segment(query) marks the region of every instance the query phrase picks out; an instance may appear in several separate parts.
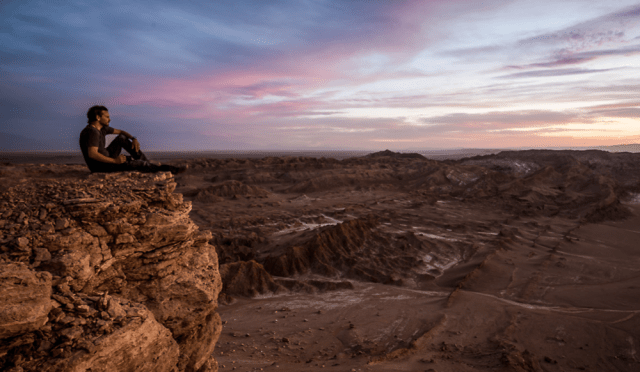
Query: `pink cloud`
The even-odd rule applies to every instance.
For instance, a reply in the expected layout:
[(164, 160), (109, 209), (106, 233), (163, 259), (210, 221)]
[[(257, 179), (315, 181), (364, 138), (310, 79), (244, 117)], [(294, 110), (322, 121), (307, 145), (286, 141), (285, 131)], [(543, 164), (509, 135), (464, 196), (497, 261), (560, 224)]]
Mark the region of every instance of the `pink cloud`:
[(423, 121), (428, 124), (433, 124), (431, 131), (451, 132), (456, 131), (484, 131), (513, 129), (543, 127), (551, 125), (564, 124), (575, 122), (585, 122), (585, 119), (581, 113), (577, 112), (560, 112), (536, 110), (529, 111), (501, 112), (494, 112), (475, 114), (458, 113), (436, 117), (426, 118)]
[[(352, 84), (370, 82), (385, 78), (399, 77), (398, 73), (385, 71), (371, 76), (359, 76), (353, 72), (359, 67), (357, 58), (374, 53), (381, 53), (390, 57), (392, 63), (412, 57), (429, 43), (430, 38), (437, 38), (438, 8), (446, 7), (439, 1), (410, 1), (397, 4), (376, 6), (375, 22), (359, 26), (372, 28), (364, 30), (354, 29), (353, 33), (335, 36), (332, 40), (314, 40), (313, 44), (296, 46), (295, 55), (287, 50), (235, 69), (218, 70), (214, 67), (209, 71), (185, 78), (158, 78), (154, 76), (137, 78), (146, 82), (118, 97), (118, 101), (128, 105), (148, 105), (155, 107), (191, 110), (188, 117), (198, 117), (198, 110), (203, 117), (214, 113), (221, 114), (225, 111), (242, 114), (243, 109), (235, 105), (237, 99), (249, 98), (258, 99), (268, 96), (282, 97), (294, 101), (311, 90), (323, 88), (336, 81), (348, 81)], [(275, 113), (277, 108), (305, 107), (310, 110), (310, 101), (285, 104), (274, 104), (267, 112)], [(122, 82), (133, 77), (118, 77)], [(417, 74), (409, 72), (404, 76), (414, 76)], [(470, 5), (474, 2), (463, 2)]]

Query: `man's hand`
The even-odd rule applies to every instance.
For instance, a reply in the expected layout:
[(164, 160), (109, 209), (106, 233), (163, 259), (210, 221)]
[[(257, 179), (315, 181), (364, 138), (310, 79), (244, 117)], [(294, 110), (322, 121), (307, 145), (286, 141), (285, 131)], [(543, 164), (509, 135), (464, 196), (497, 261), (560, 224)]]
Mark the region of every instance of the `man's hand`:
[(124, 155), (119, 155), (118, 157), (113, 160), (115, 160), (115, 164), (121, 164), (126, 162), (126, 156)]
[(140, 151), (140, 144), (137, 139), (134, 138), (132, 141), (133, 149), (134, 149), (136, 153)]

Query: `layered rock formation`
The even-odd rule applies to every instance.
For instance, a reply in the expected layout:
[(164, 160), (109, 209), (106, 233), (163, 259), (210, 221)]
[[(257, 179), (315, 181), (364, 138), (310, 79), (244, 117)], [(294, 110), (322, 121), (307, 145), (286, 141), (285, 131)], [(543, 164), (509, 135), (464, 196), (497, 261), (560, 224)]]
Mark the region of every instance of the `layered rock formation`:
[(48, 178), (45, 172), (40, 177), (13, 182), (17, 184), (0, 195), (0, 350), (0, 369), (18, 371), (209, 371), (218, 370), (212, 352), (221, 330), (221, 322), (216, 310), (221, 283), (215, 249), (208, 242), (212, 235), (207, 231), (202, 231), (188, 218), (192, 203), (183, 201), (181, 195), (173, 193), (176, 184), (169, 172), (152, 175), (135, 173), (79, 176), (71, 179)]

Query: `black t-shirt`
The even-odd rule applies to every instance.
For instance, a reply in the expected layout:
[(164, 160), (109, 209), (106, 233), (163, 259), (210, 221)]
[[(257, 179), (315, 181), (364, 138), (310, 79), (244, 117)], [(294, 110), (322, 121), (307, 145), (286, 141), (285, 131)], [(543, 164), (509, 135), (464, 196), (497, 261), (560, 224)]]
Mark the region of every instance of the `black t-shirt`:
[(80, 135), (79, 142), (84, 159), (89, 169), (93, 172), (98, 171), (105, 163), (93, 159), (89, 157), (88, 152), (89, 147), (98, 147), (98, 152), (103, 155), (108, 157), (109, 154), (105, 147), (105, 136), (114, 132), (113, 128), (109, 126), (103, 126), (100, 131), (91, 125), (87, 125), (82, 131)]

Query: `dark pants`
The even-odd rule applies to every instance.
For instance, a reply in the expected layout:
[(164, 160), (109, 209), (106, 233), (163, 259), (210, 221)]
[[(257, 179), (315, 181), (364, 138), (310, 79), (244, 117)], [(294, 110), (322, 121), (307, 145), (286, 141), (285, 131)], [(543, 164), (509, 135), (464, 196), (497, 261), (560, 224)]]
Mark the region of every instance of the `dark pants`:
[(128, 155), (125, 163), (119, 164), (101, 163), (99, 168), (93, 172), (104, 172), (108, 173), (112, 172), (133, 171), (137, 171), (147, 173), (163, 171), (171, 171), (170, 166), (161, 166), (150, 163), (149, 161), (142, 151), (135, 151), (132, 142), (127, 137), (120, 133), (109, 145), (106, 149), (109, 153), (109, 157), (114, 159), (119, 156), (123, 149), (130, 154)]
[(132, 141), (128, 139), (125, 135), (119, 134), (109, 145), (106, 149), (109, 153), (109, 157), (114, 158), (118, 157), (123, 149), (131, 155), (127, 158), (127, 162), (131, 160), (137, 160), (148, 161), (145, 155), (140, 151), (136, 152), (133, 147)]

